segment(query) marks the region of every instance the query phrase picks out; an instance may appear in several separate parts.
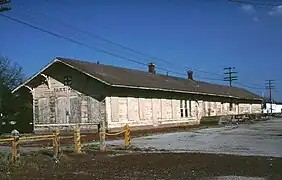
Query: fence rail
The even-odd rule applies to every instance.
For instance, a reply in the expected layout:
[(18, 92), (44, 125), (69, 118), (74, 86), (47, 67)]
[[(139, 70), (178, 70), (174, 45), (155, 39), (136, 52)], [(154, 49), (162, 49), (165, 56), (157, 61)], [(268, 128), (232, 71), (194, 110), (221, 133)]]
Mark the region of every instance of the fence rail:
[[(53, 145), (53, 150), (54, 158), (58, 158), (60, 151), (59, 135), (60, 135), (59, 129), (56, 128), (56, 130), (54, 130), (52, 134), (31, 136), (21, 137), (20, 136), (19, 132), (15, 130), (12, 133), (12, 137), (8, 138), (4, 138), (0, 139), (0, 143), (7, 142), (12, 142), (12, 160), (13, 164), (17, 164), (19, 161), (20, 153), (19, 146), (21, 141), (31, 140), (36, 139), (52, 139)], [(105, 131), (105, 127), (103, 123), (102, 125), (100, 125), (101, 128), (99, 129), (100, 137), (100, 148), (101, 152), (106, 150), (105, 140), (106, 136), (117, 136), (123, 134), (124, 136), (124, 144), (127, 149), (130, 145), (130, 130), (128, 124), (124, 125), (124, 130), (117, 132), (113, 133), (109, 133)], [(81, 137), (79, 124), (77, 124), (74, 128), (73, 132), (74, 142), (74, 151), (77, 153), (82, 153)]]

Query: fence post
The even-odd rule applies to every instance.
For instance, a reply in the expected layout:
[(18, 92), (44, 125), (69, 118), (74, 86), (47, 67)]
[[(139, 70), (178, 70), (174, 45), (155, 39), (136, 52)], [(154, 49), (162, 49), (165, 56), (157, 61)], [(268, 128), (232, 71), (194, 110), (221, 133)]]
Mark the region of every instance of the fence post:
[(131, 142), (129, 141), (131, 141), (130, 138), (130, 131), (129, 126), (127, 123), (124, 127), (124, 137), (125, 147), (128, 148), (129, 147)]
[(101, 123), (100, 121), (100, 128), (99, 132), (100, 138), (100, 150), (101, 152), (105, 152), (106, 151), (105, 136), (106, 136), (105, 133), (105, 123), (104, 119)]
[(18, 164), (20, 161), (19, 162), (20, 158), (19, 160), (20, 156), (19, 143), (19, 132), (17, 130), (13, 130), (11, 133), (14, 139), (13, 138), (12, 145), (12, 163), (14, 164)]
[(59, 130), (60, 129), (55, 129), (53, 132), (54, 137), (53, 138), (53, 150), (54, 158), (56, 158), (57, 160), (59, 153), (60, 149), (59, 144), (59, 137), (58, 137), (60, 133)]
[(74, 127), (74, 137), (75, 151), (77, 153), (81, 153), (81, 143), (80, 128), (78, 124)]

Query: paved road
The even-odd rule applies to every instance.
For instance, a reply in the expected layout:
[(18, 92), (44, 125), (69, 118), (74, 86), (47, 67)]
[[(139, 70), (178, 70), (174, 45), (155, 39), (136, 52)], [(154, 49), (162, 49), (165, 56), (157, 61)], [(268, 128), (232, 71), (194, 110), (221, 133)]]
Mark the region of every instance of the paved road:
[[(164, 150), (176, 152), (193, 152), (216, 153), (228, 154), (243, 155), (252, 155), (282, 157), (282, 119), (268, 120), (270, 121), (259, 122), (255, 124), (244, 124), (233, 126), (220, 127), (197, 130), (186, 132), (169, 133), (136, 138), (132, 138), (132, 146), (142, 149)], [(118, 140), (106, 142), (107, 144), (114, 145), (121, 145), (124, 141)]]

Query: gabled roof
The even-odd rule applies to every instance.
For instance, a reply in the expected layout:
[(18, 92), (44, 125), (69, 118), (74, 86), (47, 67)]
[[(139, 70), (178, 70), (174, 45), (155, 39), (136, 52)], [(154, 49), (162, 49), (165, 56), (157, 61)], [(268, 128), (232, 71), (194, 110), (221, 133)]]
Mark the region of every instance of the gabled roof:
[[(186, 79), (178, 77), (165, 75), (161, 74), (154, 74), (147, 72), (143, 71), (124, 68), (115, 66), (100, 64), (84, 61), (71, 59), (67, 58), (58, 57), (38, 73), (25, 82), (22, 86), (30, 80), (42, 72), (51, 65), (55, 62), (60, 62), (68, 66), (84, 73), (87, 75), (108, 85), (116, 87), (124, 87), (131, 88), (146, 89), (166, 91), (199, 94), (208, 95), (229, 97), (241, 99), (261, 100), (261, 97), (251, 92), (241, 88), (236, 87), (232, 87), (199, 81)], [(19, 87), (14, 90), (15, 92)]]

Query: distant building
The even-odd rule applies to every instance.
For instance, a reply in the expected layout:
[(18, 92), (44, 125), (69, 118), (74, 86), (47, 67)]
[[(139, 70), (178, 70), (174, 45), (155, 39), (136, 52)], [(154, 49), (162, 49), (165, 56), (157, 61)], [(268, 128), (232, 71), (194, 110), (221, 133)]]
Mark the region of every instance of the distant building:
[(102, 121), (106, 122), (107, 128), (119, 128), (123, 126), (127, 123), (132, 127), (138, 127), (140, 128), (161, 126), (188, 125), (198, 124), (203, 116), (214, 116), (243, 113), (261, 113), (262, 98), (255, 94), (242, 88), (225, 86), (199, 81), (193, 79), (193, 72), (187, 72), (187, 78), (183, 78), (159, 74), (156, 73), (154, 64), (150, 63), (148, 66), (148, 72), (88, 62), (58, 57), (37, 73), (15, 89), (13, 92), (31, 92), (30, 96), (33, 102), (33, 122), (35, 131), (47, 130), (56, 126), (62, 128), (67, 128), (74, 124), (79, 123), (83, 129), (89, 129), (96, 128), (96, 125)]
[(263, 108), (263, 113), (271, 113), (271, 106), (272, 108), (272, 113), (282, 113), (282, 102), (274, 101), (273, 100), (271, 105), (271, 102), (268, 100), (267, 99), (264, 103)]

